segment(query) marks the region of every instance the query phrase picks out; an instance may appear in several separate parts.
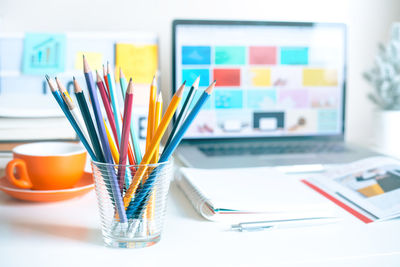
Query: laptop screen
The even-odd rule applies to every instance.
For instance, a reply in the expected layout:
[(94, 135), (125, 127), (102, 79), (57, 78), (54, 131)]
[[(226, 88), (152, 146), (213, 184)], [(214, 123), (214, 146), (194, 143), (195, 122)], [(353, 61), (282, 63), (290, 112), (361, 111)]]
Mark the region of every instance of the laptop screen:
[(194, 104), (204, 90), (213, 80), (217, 80), (214, 92), (202, 109), (186, 134), (185, 139), (226, 138), (330, 136), (343, 136), (344, 128), (345, 53), (345, 25), (329, 23), (241, 22), (217, 21), (175, 21), (173, 31), (173, 81), (175, 90), (185, 80), (187, 85), (182, 102), (183, 103), (192, 83), (200, 75), (199, 86), (191, 106)]

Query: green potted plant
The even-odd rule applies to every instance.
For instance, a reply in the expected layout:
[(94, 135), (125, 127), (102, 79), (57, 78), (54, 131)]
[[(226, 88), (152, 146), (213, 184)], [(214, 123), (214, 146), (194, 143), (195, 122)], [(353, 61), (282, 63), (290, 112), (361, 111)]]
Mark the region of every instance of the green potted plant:
[(373, 86), (373, 92), (369, 93), (368, 97), (376, 106), (376, 117), (374, 122), (375, 134), (375, 144), (380, 151), (394, 156), (400, 156), (400, 23), (393, 23), (391, 31), (391, 38), (388, 44), (379, 44), (379, 50), (374, 62), (374, 66), (369, 70), (363, 73), (364, 78)]

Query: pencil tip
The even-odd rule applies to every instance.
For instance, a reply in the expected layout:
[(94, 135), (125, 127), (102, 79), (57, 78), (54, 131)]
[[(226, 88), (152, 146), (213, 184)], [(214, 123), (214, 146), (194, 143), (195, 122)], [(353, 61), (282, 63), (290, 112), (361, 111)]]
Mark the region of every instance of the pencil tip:
[(198, 76), (194, 82), (192, 86), (196, 89), (198, 88), (200, 80), (200, 76)]
[(205, 91), (206, 93), (211, 94), (216, 84), (216, 79)]
[(186, 83), (186, 79), (183, 83), (184, 86)]
[(176, 94), (178, 97), (182, 97), (185, 86), (185, 83), (183, 83), (179, 88), (176, 93)]
[(45, 77), (48, 82), (50, 78), (49, 75), (46, 74)]
[(157, 102), (162, 102), (162, 93), (161, 90), (157, 98)]
[(73, 77), (73, 81), (75, 81), (76, 80), (74, 75)]

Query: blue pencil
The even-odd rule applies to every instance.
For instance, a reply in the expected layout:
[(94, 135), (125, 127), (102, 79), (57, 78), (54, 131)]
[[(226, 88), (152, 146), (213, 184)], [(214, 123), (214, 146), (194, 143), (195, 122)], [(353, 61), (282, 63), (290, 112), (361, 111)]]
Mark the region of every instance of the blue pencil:
[(65, 103), (62, 98), (60, 93), (52, 83), (49, 76), (45, 75), (46, 79), (52, 93), (58, 104), (61, 108), (67, 118), (77, 134), (82, 143), (88, 152), (92, 160), (96, 161), (97, 159), (91, 147), (81, 131)]
[(121, 139), (121, 133), (122, 125), (121, 114), (119, 108), (118, 100), (117, 95), (115, 89), (114, 78), (111, 72), (110, 71), (110, 66), (108, 61), (107, 64), (107, 77), (108, 85), (112, 107), (113, 108), (113, 112), (116, 128), (118, 140), (117, 141), (120, 147)]
[[(188, 129), (205, 103), (207, 101), (215, 86), (216, 81), (214, 81), (202, 94), (201, 96), (175, 135), (168, 146), (164, 150), (159, 160), (159, 163), (167, 162), (172, 155), (174, 151), (181, 141), (185, 133)], [(151, 194), (158, 172), (160, 172), (162, 167), (157, 167), (149, 176), (139, 192), (137, 193), (135, 197), (130, 203), (126, 211), (128, 218), (139, 218), (145, 209), (147, 201)]]
[[(99, 103), (96, 89), (91, 71), (89, 66), (84, 56), (83, 57), (84, 69), (84, 73), (91, 101), (99, 135), (103, 148), (103, 151), (106, 163), (112, 164), (113, 162), (111, 152), (107, 138), (103, 119)], [(123, 223), (127, 222), (127, 219), (122, 198), (122, 195), (118, 183), (116, 175), (113, 169), (109, 169), (109, 173), (111, 176), (110, 182), (114, 201), (121, 222)]]

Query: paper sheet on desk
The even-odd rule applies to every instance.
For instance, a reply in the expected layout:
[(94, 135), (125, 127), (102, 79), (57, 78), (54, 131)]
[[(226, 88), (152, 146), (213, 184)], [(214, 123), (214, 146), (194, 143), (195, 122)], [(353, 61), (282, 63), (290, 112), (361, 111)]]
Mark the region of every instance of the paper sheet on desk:
[(178, 183), (197, 211), (203, 216), (211, 220), (219, 220), (238, 221), (263, 219), (274, 220), (297, 218), (320, 217), (333, 216), (332, 204), (313, 192), (294, 177), (288, 176), (270, 168), (262, 167), (263, 168), (217, 169), (209, 170), (205, 169), (183, 168), (180, 170), (181, 174)]

